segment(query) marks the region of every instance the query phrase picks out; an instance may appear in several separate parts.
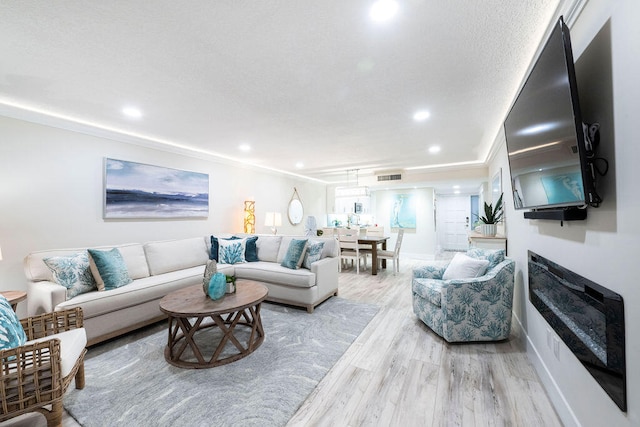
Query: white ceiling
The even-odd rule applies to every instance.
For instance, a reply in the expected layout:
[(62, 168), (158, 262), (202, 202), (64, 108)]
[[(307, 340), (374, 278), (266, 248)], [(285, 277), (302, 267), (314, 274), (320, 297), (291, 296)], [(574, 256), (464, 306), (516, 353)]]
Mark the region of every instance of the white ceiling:
[[(400, 10), (393, 20), (383, 24), (372, 22), (367, 14), (374, 0), (291, 0), (93, 1), (2, 1), (0, 33), (0, 113), (38, 121), (63, 123), (69, 128), (91, 125), (160, 143), (171, 144), (330, 182), (345, 181), (348, 170), (358, 169), (359, 176), (414, 167), (472, 162), (483, 165), (526, 71), (562, 0), (398, 0)], [(142, 109), (143, 117), (136, 120), (125, 118), (120, 111), (127, 104)], [(418, 109), (428, 109), (432, 117), (421, 123), (411, 118)], [(426, 151), (432, 144), (442, 147), (437, 155)], [(251, 145), (251, 151), (244, 153), (237, 148), (243, 143)]]

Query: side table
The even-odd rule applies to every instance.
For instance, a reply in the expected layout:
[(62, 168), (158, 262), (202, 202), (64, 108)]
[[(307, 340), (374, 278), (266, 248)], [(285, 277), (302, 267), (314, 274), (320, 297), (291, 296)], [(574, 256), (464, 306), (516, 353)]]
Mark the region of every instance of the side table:
[(24, 291), (19, 291), (11, 290), (9, 291), (1, 291), (0, 293), (8, 300), (12, 307), (14, 311), (16, 311), (18, 303), (24, 301), (27, 297), (27, 293)]

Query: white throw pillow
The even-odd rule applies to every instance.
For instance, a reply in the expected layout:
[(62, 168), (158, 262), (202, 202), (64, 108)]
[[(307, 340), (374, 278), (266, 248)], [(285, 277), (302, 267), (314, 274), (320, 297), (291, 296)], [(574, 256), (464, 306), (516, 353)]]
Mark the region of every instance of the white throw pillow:
[(443, 280), (462, 279), (468, 279), (483, 276), (489, 264), (489, 261), (476, 259), (470, 257), (462, 253), (456, 253), (443, 275)]

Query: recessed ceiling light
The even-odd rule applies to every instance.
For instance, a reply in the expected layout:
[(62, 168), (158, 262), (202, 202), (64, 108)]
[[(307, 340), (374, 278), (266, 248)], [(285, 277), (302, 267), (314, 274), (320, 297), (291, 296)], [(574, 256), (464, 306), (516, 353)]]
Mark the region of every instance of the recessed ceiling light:
[(454, 194), (460, 194), (461, 193), (460, 190), (456, 190), (455, 192), (454, 190)]
[(429, 118), (430, 116), (430, 112), (425, 110), (422, 110), (418, 111), (414, 114), (413, 119), (416, 121), (423, 121)]
[(302, 162), (297, 162), (295, 165), (296, 168), (298, 169), (302, 169), (304, 167), (304, 163)]
[(429, 147), (428, 151), (430, 152), (428, 153), (434, 154), (439, 153), (441, 151), (441, 147), (439, 146), (434, 146), (436, 145)]
[(244, 143), (238, 146), (239, 149), (244, 152), (247, 152), (251, 150), (251, 148), (249, 144)]
[(460, 187), (460, 185), (454, 185), (453, 188), (455, 189), (459, 189)]
[(389, 20), (394, 17), (398, 9), (398, 5), (396, 1), (392, 0), (378, 0), (371, 6), (370, 11), (370, 17), (373, 21), (378, 22), (385, 22)]
[(122, 113), (127, 117), (137, 119), (142, 117), (142, 113), (140, 109), (134, 107), (128, 106), (130, 107), (125, 107), (122, 109)]

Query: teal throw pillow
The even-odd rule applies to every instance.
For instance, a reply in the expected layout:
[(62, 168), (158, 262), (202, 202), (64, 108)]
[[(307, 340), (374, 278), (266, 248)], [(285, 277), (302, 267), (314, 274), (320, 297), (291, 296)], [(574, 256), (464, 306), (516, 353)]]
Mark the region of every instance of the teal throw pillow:
[(26, 343), (27, 339), (26, 335), (22, 327), (16, 314), (12, 308), (8, 300), (4, 296), (0, 295), (0, 350), (11, 349), (22, 345)]
[[(259, 261), (257, 254), (257, 244), (258, 236), (252, 236), (244, 238), (246, 242), (245, 253), (245, 258), (246, 262), (255, 262)], [(236, 237), (238, 236), (233, 236)]]
[(242, 263), (246, 262), (244, 253), (245, 255), (246, 239), (237, 239), (231, 240), (219, 239), (219, 258), (218, 262), (222, 264), (233, 264)]
[(66, 295), (68, 300), (80, 294), (97, 290), (97, 285), (91, 272), (89, 258), (87, 252), (82, 252), (67, 256), (60, 256), (44, 258), (43, 261), (48, 268), (52, 271), (53, 277), (55, 282), (67, 288)]
[(129, 277), (126, 265), (120, 251), (116, 248), (107, 251), (91, 249), (88, 250), (90, 261), (90, 267), (97, 284), (99, 290), (112, 290), (126, 285), (132, 282), (132, 279)]
[(325, 242), (319, 241), (321, 242), (312, 242), (307, 246), (302, 266), (310, 270), (311, 268), (311, 264), (319, 260), (320, 260)]
[(286, 255), (281, 264), (284, 267), (291, 269), (295, 269), (299, 268), (303, 260), (304, 253), (307, 243), (307, 239), (300, 240), (296, 239), (292, 239), (289, 245)]

